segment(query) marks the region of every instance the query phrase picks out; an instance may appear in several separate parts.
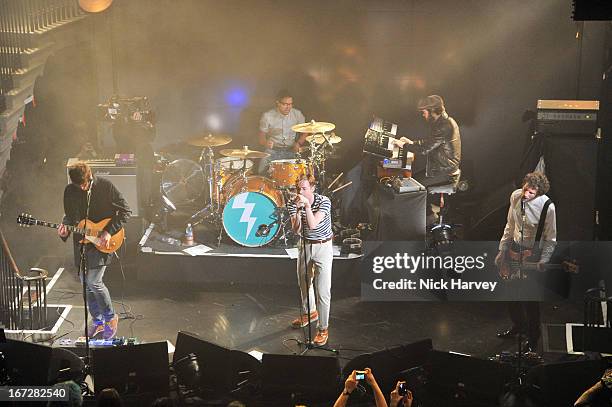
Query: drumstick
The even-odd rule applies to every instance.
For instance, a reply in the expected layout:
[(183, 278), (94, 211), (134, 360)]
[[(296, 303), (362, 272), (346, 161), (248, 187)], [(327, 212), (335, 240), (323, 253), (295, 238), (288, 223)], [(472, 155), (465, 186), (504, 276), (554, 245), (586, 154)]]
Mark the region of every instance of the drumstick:
[(342, 172), (328, 185), (327, 189), (331, 188), (333, 184), (337, 182), (339, 178), (343, 175), (343, 172)]
[(331, 191), (332, 194), (342, 189), (343, 189), (352, 184), (352, 181), (349, 181), (349, 182)]

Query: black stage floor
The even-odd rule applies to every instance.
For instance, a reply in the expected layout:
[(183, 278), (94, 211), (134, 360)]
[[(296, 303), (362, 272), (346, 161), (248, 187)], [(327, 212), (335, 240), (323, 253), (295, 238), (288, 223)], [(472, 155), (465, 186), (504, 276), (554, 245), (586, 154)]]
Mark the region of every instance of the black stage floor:
[[(178, 331), (184, 330), (198, 334), (205, 340), (226, 347), (248, 352), (254, 350), (266, 353), (290, 354), (300, 350), (290, 338), (304, 339), (304, 331), (290, 329), (289, 322), (298, 315), (298, 286), (279, 285), (262, 279), (255, 285), (234, 282), (208, 283), (135, 280), (129, 276), (135, 272), (134, 265), (126, 264), (124, 268), (125, 280), (117, 266), (111, 269), (106, 279), (114, 301), (115, 310), (120, 314), (119, 336), (135, 337), (144, 342), (168, 340), (174, 345)], [(355, 286), (334, 279), (330, 324), (330, 338), (328, 346), (339, 350), (341, 366), (357, 355), (409, 343), (431, 337), (435, 349), (449, 350), (481, 357), (487, 357), (515, 347), (515, 341), (497, 339), (495, 332), (508, 325), (504, 303), (388, 302), (362, 302)], [(67, 304), (72, 306), (53, 336), (53, 345), (58, 347), (60, 339), (75, 339), (82, 335), (84, 323), (81, 288), (73, 268), (65, 263), (65, 258), (46, 257), (40, 260), (39, 265), (47, 268), (53, 277), (48, 294), (49, 304)], [(582, 321), (580, 304), (565, 303), (553, 304), (542, 304), (542, 323), (559, 324)], [(544, 353), (545, 359), (552, 360), (560, 358), (562, 354)], [(328, 355), (320, 350), (311, 350), (310, 355)], [(293, 268), (286, 272), (295, 277)]]

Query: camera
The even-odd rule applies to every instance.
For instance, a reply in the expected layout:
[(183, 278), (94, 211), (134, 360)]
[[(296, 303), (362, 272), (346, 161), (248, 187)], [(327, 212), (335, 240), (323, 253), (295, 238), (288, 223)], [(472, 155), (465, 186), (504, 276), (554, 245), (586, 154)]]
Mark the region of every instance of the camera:
[(155, 115), (151, 108), (149, 101), (147, 97), (121, 97), (117, 95), (113, 95), (108, 101), (107, 103), (98, 105), (98, 119), (113, 122), (124, 117), (127, 121), (146, 123), (147, 122), (154, 123), (155, 119)]
[(359, 380), (364, 380), (366, 372), (364, 371), (356, 371), (356, 375), (355, 376), (356, 380), (361, 381)]
[(397, 389), (400, 396), (404, 396), (408, 394), (408, 388), (406, 382), (400, 382)]

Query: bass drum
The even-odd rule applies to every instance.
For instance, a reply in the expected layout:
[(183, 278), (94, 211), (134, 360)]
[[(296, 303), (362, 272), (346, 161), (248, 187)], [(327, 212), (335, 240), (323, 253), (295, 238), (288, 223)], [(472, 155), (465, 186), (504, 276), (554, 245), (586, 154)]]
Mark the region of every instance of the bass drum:
[(161, 190), (164, 196), (170, 200), (175, 205), (180, 206), (190, 204), (194, 202), (201, 196), (204, 191), (204, 182), (205, 180), (202, 168), (199, 164), (187, 159), (178, 159), (173, 161), (166, 166), (162, 175), (161, 184)]
[(280, 209), (284, 204), (282, 193), (274, 188), (274, 181), (261, 176), (252, 176), (247, 178), (239, 177), (231, 180), (224, 186), (224, 195), (228, 197), (223, 210), (223, 227), (228, 236), (238, 244), (248, 247), (258, 247), (263, 246), (273, 241), (280, 230)]

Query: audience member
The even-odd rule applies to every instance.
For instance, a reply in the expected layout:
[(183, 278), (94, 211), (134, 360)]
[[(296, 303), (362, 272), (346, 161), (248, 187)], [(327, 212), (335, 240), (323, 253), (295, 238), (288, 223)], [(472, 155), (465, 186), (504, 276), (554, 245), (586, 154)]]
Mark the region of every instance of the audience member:
[[(357, 378), (357, 371), (353, 370), (345, 382), (345, 385), (343, 390), (334, 404), (334, 407), (344, 407), (346, 405), (351, 393), (357, 389), (365, 390)], [(372, 389), (376, 407), (388, 407), (384, 396), (370, 368), (364, 368), (363, 379)]]
[(413, 401), (413, 395), (411, 391), (406, 387), (406, 382), (402, 381), (398, 381), (396, 385), (394, 390), (390, 393), (390, 402), (389, 407), (412, 407)]
[(612, 406), (612, 369), (607, 369), (604, 373), (601, 379), (583, 393), (574, 403), (574, 407), (605, 407)]
[(115, 388), (107, 388), (102, 390), (98, 396), (97, 401), (97, 407), (122, 407), (123, 403), (121, 397)]
[(61, 382), (54, 385), (53, 384), (53, 388), (65, 388), (67, 392), (68, 397), (68, 401), (51, 401), (46, 404), (50, 407), (63, 406), (74, 407), (78, 407), (82, 406), (83, 402), (81, 387), (74, 381), (70, 380), (70, 381)]

